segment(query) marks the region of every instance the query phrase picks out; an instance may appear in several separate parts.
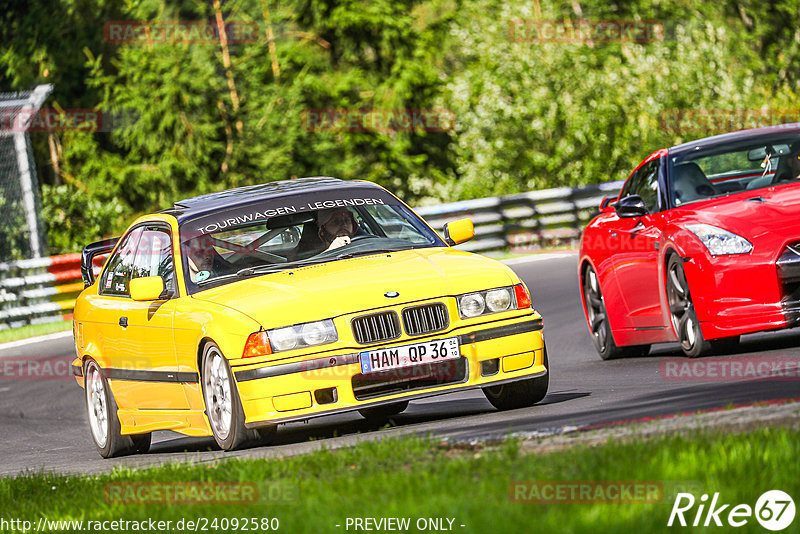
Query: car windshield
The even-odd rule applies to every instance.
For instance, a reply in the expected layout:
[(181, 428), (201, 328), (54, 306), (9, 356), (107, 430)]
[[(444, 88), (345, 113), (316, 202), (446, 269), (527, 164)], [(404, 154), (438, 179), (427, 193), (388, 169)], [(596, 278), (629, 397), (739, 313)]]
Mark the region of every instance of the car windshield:
[(190, 293), (253, 276), (364, 255), (393, 252), (407, 249), (447, 245), (418, 216), (392, 196), (384, 192), (357, 190), (351, 192), (340, 190), (333, 194), (329, 191), (319, 198), (307, 194), (270, 199), (240, 207), (219, 210), (200, 219), (189, 221), (181, 225), (181, 247), (187, 288)]
[(669, 170), (671, 197), (674, 206), (679, 206), (689, 203), (742, 191), (755, 190), (776, 185), (797, 182), (800, 178), (800, 135), (796, 134), (776, 136), (734, 143), (721, 147), (717, 146), (704, 150), (698, 150), (671, 157)]

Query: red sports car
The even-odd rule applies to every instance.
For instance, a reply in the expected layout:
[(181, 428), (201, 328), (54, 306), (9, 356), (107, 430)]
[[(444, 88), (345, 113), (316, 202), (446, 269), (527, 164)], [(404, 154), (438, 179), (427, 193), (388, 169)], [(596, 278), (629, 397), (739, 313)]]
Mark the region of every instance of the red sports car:
[(602, 359), (645, 354), (653, 343), (678, 341), (687, 357), (697, 357), (712, 349), (723, 352), (736, 346), (741, 334), (800, 326), (800, 123), (747, 130), (712, 137), (653, 152), (631, 173), (617, 199), (604, 199), (600, 214), (589, 223), (582, 236), (579, 266), (580, 288), (589, 330)]

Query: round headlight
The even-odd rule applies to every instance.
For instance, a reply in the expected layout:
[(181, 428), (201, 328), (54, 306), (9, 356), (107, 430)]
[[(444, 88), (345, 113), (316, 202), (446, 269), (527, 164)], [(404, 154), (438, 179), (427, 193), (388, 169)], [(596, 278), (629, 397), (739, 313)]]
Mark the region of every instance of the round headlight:
[(495, 289), (486, 293), (486, 305), (490, 311), (495, 312), (503, 311), (509, 309), (511, 302), (511, 295), (509, 289)]
[(481, 294), (476, 293), (463, 296), (460, 302), (460, 310), (462, 315), (466, 317), (473, 317), (481, 315), (485, 309), (485, 301)]
[(325, 342), (328, 337), (328, 330), (323, 322), (315, 322), (304, 324), (300, 333), (305, 344), (310, 345), (316, 345)]
[(286, 327), (269, 331), (269, 338), (274, 350), (281, 351), (289, 350), (294, 348), (297, 346), (298, 340), (293, 327)]

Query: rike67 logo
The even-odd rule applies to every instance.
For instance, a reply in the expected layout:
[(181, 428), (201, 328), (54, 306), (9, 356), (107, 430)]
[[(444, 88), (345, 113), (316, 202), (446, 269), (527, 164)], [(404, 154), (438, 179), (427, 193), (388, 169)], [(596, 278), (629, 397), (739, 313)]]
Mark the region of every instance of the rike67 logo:
[(679, 493), (676, 497), (666, 526), (689, 526), (698, 527), (721, 526), (740, 527), (745, 525), (754, 517), (763, 528), (772, 531), (780, 531), (785, 529), (793, 522), (795, 515), (795, 504), (792, 498), (786, 493), (780, 490), (769, 490), (762, 494), (755, 503), (755, 507), (745, 504), (732, 505), (721, 501), (719, 492), (715, 492), (710, 502), (708, 494), (703, 494), (698, 500), (691, 493)]

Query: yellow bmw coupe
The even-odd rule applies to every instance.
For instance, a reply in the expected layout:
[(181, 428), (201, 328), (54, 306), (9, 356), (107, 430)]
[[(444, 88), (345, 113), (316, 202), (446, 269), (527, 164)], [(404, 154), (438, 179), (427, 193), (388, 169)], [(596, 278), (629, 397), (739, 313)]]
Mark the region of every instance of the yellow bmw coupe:
[[(356, 410), (367, 418), (384, 419), (404, 411), (410, 400), (480, 387), (494, 407), (503, 410), (530, 406), (546, 397), (549, 378), (542, 317), (532, 308), (529, 291), (513, 271), (498, 261), (451, 248), (475, 235), (469, 219), (448, 223), (441, 237), (400, 200), (374, 183), (326, 178), (306, 178), (241, 188), (175, 202), (172, 208), (137, 219), (122, 237), (91, 244), (83, 250), (82, 268), (85, 284), (74, 311), (76, 358), (71, 367), (85, 394), (92, 437), (103, 458), (148, 451), (153, 430), (171, 430), (190, 436), (213, 436), (222, 449), (231, 450), (256, 441), (268, 442), (278, 424)], [(110, 254), (96, 278), (92, 268), (94, 256)]]

